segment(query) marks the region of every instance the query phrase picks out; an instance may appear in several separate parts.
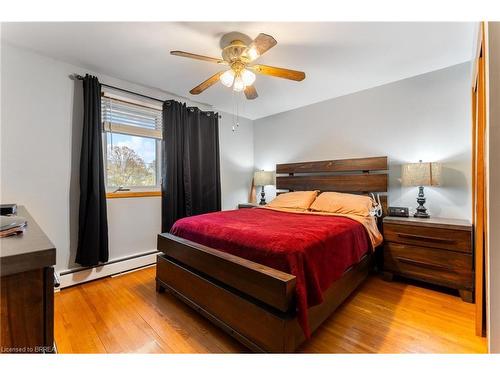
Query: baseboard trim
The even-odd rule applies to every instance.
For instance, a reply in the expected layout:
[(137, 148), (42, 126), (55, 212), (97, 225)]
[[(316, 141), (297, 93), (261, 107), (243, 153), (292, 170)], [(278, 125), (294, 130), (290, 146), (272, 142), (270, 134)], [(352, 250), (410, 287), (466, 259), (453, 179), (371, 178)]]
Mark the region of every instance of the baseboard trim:
[(131, 271), (135, 269), (142, 268), (154, 264), (156, 261), (156, 257), (159, 252), (155, 250), (156, 251), (149, 252), (111, 261), (105, 264), (95, 267), (78, 269), (61, 272), (59, 275), (60, 285), (58, 289), (61, 289), (101, 278)]

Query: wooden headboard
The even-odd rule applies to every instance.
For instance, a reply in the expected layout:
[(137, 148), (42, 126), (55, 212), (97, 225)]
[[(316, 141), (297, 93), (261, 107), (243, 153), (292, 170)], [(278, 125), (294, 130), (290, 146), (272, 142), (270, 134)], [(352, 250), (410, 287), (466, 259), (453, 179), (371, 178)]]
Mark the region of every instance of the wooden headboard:
[(347, 159), (279, 164), (276, 165), (276, 189), (292, 191), (309, 190), (331, 191), (360, 194), (379, 193), (385, 193), (380, 195), (381, 203), (384, 210), (384, 215), (387, 211), (387, 198), (386, 193), (388, 189), (388, 169), (387, 156), (382, 157), (378, 157)]

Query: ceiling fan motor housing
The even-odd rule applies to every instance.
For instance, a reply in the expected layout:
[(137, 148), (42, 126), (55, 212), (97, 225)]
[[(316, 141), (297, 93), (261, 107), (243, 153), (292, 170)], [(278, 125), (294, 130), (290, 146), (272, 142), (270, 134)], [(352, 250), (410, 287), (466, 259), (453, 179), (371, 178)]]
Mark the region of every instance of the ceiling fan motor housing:
[(230, 64), (235, 62), (238, 61), (242, 60), (243, 56), (244, 53), (247, 47), (245, 43), (239, 40), (234, 40), (227, 46), (222, 50), (222, 58)]

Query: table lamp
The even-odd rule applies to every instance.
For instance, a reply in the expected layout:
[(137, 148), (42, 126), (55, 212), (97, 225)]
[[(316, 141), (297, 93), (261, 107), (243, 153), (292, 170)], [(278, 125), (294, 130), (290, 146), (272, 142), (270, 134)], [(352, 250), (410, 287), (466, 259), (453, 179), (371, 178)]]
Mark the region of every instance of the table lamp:
[(420, 163), (410, 163), (402, 165), (402, 186), (415, 186), (419, 187), (419, 192), (417, 198), (418, 206), (414, 215), (414, 217), (423, 218), (429, 218), (430, 216), (424, 206), (426, 200), (424, 194), (424, 186), (439, 186), (441, 183), (441, 172), (442, 168), (440, 163), (431, 163), (427, 162), (425, 163), (420, 160)]
[(266, 204), (264, 186), (273, 185), (274, 185), (274, 173), (269, 171), (256, 171), (254, 174), (254, 185), (256, 186), (260, 186), (262, 187), (261, 194), (261, 198), (259, 203), (260, 205), (264, 205)]

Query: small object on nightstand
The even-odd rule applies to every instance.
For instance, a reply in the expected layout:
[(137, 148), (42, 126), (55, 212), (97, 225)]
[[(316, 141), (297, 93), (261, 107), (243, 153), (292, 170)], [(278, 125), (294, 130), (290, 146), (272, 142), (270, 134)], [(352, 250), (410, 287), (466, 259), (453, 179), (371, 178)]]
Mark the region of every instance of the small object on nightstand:
[(474, 298), (474, 269), (472, 239), (472, 225), (466, 220), (449, 219), (439, 218), (423, 219), (411, 217), (407, 218), (386, 216), (383, 221), (383, 230), (384, 244), (383, 255), (384, 263), (383, 270), (386, 279), (391, 279), (394, 274), (458, 290), (460, 295), (464, 301), (473, 302)]
[(388, 214), (389, 216), (398, 217), (409, 217), (409, 208), (407, 207), (388, 207)]
[(257, 204), (253, 203), (242, 203), (238, 204), (238, 209), (249, 208), (253, 208), (258, 206)]
[(264, 186), (274, 185), (274, 173), (269, 171), (256, 171), (254, 174), (254, 178), (253, 182), (255, 186), (260, 186), (262, 187), (261, 192), (261, 198), (259, 204), (261, 205), (266, 205), (265, 196)]
[(419, 192), (417, 198), (418, 206), (414, 215), (414, 217), (423, 218), (429, 218), (430, 216), (424, 206), (426, 200), (424, 194), (424, 186), (439, 186), (441, 183), (441, 163), (423, 163), (421, 159), (419, 163), (410, 163), (402, 166), (402, 186), (415, 186), (419, 187)]
[(8, 216), (0, 215), (0, 238), (7, 237), (24, 233), (27, 222), (26, 218), (20, 216), (12, 215)]

